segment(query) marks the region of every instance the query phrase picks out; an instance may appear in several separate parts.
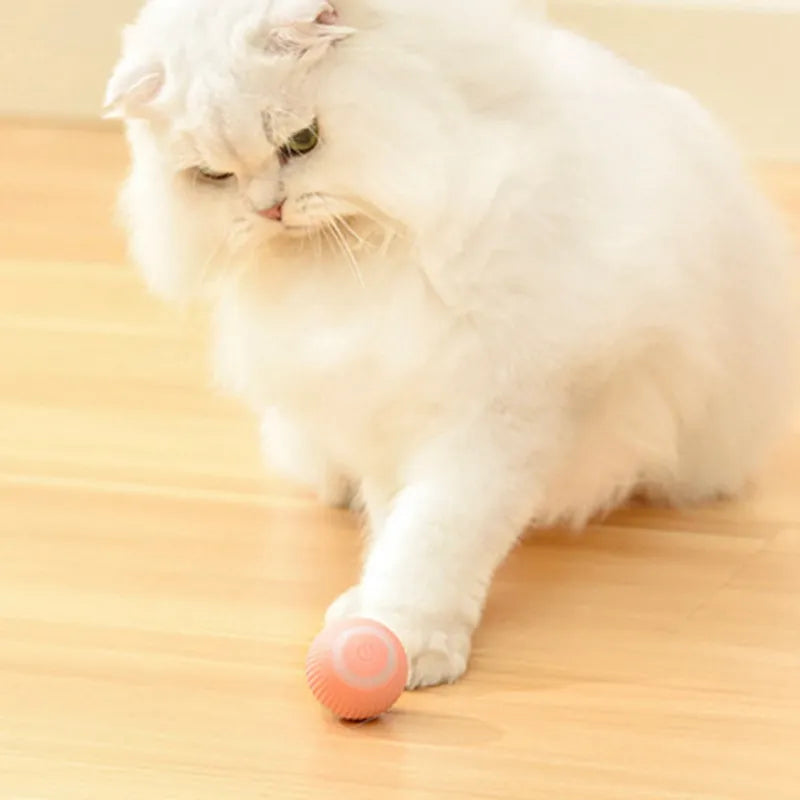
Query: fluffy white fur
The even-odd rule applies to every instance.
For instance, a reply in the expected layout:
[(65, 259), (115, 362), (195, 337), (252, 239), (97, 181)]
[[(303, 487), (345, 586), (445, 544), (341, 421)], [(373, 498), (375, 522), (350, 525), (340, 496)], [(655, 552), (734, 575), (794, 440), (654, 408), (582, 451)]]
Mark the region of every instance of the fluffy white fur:
[[(389, 623), (409, 649), (411, 687), (453, 680), (462, 675), (493, 572), (528, 524), (581, 523), (637, 492), (679, 504), (737, 492), (756, 468), (787, 415), (793, 343), (784, 240), (713, 121), (689, 96), (656, 82), (595, 45), (548, 25), (511, 0), (340, 0), (334, 8), (319, 0), (152, 0), (126, 34), (123, 57), (108, 87), (108, 111), (126, 118), (134, 168), (122, 195), (134, 255), (154, 291), (179, 299), (205, 294), (216, 311), (216, 365), (221, 379), (263, 414), (267, 454), (285, 472), (320, 486), (331, 502), (347, 502), (351, 486), (360, 487), (371, 525), (361, 583), (333, 604), (328, 616), (365, 615)], [(317, 150), (286, 162), (278, 158), (281, 144), (316, 117), (322, 138)], [(214, 184), (197, 176), (198, 164), (235, 177)], [(283, 201), (282, 222), (256, 213)]]

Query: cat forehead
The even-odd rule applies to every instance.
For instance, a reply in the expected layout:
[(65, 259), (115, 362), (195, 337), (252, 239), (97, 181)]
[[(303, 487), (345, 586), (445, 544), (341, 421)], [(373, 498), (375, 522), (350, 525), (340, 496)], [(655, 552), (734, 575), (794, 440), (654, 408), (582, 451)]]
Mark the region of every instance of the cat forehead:
[(165, 102), (174, 117), (182, 117), (188, 125), (198, 130), (219, 129), (229, 137), (242, 135), (252, 137), (264, 135), (275, 144), (282, 142), (311, 119), (318, 101), (317, 80), (296, 68), (292, 60), (266, 58), (250, 50), (238, 57), (205, 61), (199, 69), (188, 68), (173, 76), (171, 97)]
[[(104, 111), (107, 116), (131, 119), (184, 115), (193, 117), (224, 101), (232, 105), (239, 97), (251, 104), (257, 103), (286, 110), (286, 100), (300, 94), (300, 86), (336, 44), (354, 33), (354, 29), (339, 25), (337, 12), (327, 0), (230, 0), (209, 6), (207, 0), (198, 0), (193, 4), (183, 0), (151, 0), (135, 23), (125, 30), (122, 56), (115, 68), (106, 88)], [(284, 116), (268, 115), (267, 132), (272, 139), (285, 135)]]
[(148, 0), (140, 12), (135, 27), (147, 35), (183, 33), (183, 37), (190, 35), (195, 42), (200, 36), (218, 40), (219, 31), (267, 24), (280, 25), (295, 20), (313, 18), (321, 4), (321, 0), (226, 0), (222, 3), (217, 0)]
[[(149, 0), (141, 10), (135, 22), (124, 30), (123, 41), (129, 49), (143, 51), (154, 57), (160, 55), (165, 61), (178, 54), (191, 62), (196, 60), (240, 51), (255, 41), (261, 43), (269, 38), (270, 32), (285, 28), (295, 23), (309, 23), (316, 19), (336, 19), (333, 7), (327, 0), (192, 0)], [(329, 27), (317, 26), (318, 30), (345, 31), (332, 23)]]

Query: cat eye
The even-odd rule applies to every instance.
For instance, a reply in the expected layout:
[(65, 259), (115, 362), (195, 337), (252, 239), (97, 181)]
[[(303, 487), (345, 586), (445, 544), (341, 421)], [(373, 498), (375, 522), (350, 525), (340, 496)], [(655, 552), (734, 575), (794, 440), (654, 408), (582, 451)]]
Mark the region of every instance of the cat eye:
[(215, 182), (224, 182), (235, 176), (234, 173), (228, 172), (217, 172), (203, 166), (199, 166), (196, 168), (198, 174), (204, 179)]
[(317, 146), (319, 142), (319, 128), (316, 119), (310, 126), (299, 131), (292, 135), (279, 151), (280, 159), (285, 162), (295, 157), (304, 155), (314, 150)]

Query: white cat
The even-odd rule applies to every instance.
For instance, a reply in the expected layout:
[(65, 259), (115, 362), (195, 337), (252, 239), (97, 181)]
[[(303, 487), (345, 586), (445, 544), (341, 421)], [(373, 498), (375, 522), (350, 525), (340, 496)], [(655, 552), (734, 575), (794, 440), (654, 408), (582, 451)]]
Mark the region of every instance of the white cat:
[(342, 0), (334, 7), (320, 0), (151, 0), (124, 38), (124, 54), (108, 86), (107, 113), (126, 118), (134, 168), (122, 195), (134, 254), (153, 290), (176, 299), (205, 295), (216, 310), (216, 362), (221, 379), (263, 414), (267, 453), (286, 472), (321, 486), (330, 501), (344, 501), (358, 485), (371, 523), (362, 581), (333, 604), (328, 617), (363, 614), (395, 629), (409, 651), (411, 687), (456, 680), (463, 672), (493, 572), (529, 524), (582, 523), (637, 492), (680, 504), (737, 492), (756, 468), (788, 414), (795, 334), (788, 297), (788, 248), (723, 135), (693, 99), (644, 75), (597, 46), (550, 26), (512, 0)]

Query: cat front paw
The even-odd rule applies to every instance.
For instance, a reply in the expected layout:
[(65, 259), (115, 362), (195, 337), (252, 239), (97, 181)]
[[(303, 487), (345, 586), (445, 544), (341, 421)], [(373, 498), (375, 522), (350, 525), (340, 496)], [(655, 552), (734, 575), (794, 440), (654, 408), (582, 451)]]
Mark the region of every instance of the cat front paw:
[(409, 671), (406, 688), (413, 689), (455, 682), (463, 675), (467, 668), (471, 645), (471, 629), (458, 621), (420, 611), (373, 606), (363, 602), (361, 588), (357, 584), (346, 591), (329, 607), (325, 617), (326, 624), (342, 619), (358, 617), (373, 619), (389, 627), (401, 641), (408, 657)]
[(439, 624), (425, 624), (405, 628), (400, 620), (393, 624), (385, 622), (396, 633), (403, 643), (409, 659), (409, 672), (406, 689), (414, 689), (452, 683), (459, 679), (466, 671), (471, 647), (471, 636), (458, 626), (449, 627)]

